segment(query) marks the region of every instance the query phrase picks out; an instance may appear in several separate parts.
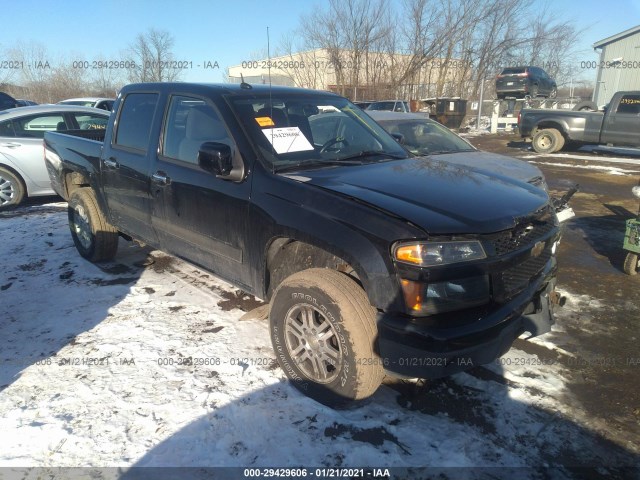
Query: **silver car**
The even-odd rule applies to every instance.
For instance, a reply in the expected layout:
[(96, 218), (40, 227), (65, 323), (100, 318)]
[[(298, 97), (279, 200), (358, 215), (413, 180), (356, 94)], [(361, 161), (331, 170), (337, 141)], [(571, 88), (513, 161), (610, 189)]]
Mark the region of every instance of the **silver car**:
[(58, 102), (58, 104), (67, 105), (72, 105), (90, 107), (96, 108), (104, 110), (111, 111), (116, 100), (111, 98), (95, 97), (82, 97), (80, 98), (74, 98), (65, 100)]
[(417, 114), (366, 110), (368, 114), (388, 132), (394, 136), (407, 150), (416, 155), (437, 155), (439, 160), (472, 168), (477, 171), (486, 171), (523, 181), (547, 190), (547, 186), (543, 174), (539, 168), (524, 161), (502, 155), (481, 151), (440, 123)]
[(25, 197), (50, 195), (54, 195), (44, 161), (43, 137), (45, 131), (59, 131), (79, 129), (105, 129), (108, 122), (109, 112), (93, 108), (59, 105), (41, 105), (9, 109), (0, 112), (0, 208), (19, 204)]

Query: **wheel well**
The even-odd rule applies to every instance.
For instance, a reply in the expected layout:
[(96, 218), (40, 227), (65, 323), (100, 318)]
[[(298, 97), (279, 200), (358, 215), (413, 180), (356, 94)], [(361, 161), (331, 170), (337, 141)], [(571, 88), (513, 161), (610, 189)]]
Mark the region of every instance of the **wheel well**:
[(319, 247), (304, 242), (289, 238), (277, 238), (269, 246), (266, 253), (266, 261), (264, 279), (266, 298), (270, 299), (275, 289), (284, 279), (297, 272), (313, 268), (327, 268), (339, 271), (351, 277), (362, 286), (356, 270), (345, 260)]
[(66, 194), (67, 200), (75, 190), (79, 188), (84, 187), (90, 186), (88, 179), (82, 174), (78, 172), (72, 171), (66, 171), (63, 175)]
[(10, 166), (5, 164), (0, 164), (0, 167), (5, 169), (12, 173), (21, 183), (24, 190), (25, 195), (25, 199), (28, 195), (28, 190), (26, 184), (26, 183), (20, 173)]
[(534, 127), (534, 128), (537, 133), (541, 130), (549, 128), (557, 129), (566, 139), (566, 134), (563, 127), (559, 124), (557, 122), (549, 121), (543, 121), (539, 123)]

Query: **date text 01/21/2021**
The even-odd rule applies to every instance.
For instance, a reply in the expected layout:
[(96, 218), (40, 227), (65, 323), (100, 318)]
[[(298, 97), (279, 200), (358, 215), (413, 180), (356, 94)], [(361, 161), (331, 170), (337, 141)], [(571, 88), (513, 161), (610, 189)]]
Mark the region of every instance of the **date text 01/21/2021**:
[(258, 477), (261, 478), (273, 477), (284, 478), (303, 478), (307, 477), (326, 478), (390, 478), (391, 475), (389, 469), (383, 468), (349, 468), (341, 467), (339, 468), (326, 467), (313, 469), (301, 468), (245, 468), (242, 475), (246, 478)]

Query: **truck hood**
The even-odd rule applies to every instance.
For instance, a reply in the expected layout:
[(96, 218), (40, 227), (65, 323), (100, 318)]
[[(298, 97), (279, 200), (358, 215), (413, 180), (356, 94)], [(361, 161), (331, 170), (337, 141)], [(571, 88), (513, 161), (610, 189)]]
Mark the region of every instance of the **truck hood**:
[(301, 171), (295, 174), (284, 174), (289, 178), (342, 194), (356, 200), (387, 211), (412, 223), (431, 235), (448, 234), (479, 234), (496, 232), (514, 227), (517, 219), (534, 213), (548, 202), (548, 196), (543, 190), (514, 179), (427, 157), (417, 157), (395, 161), (388, 161), (356, 166), (349, 166)]
[(507, 156), (479, 151), (473, 152), (463, 152), (438, 155), (437, 159), (471, 168), (479, 172), (491, 174), (492, 173), (509, 177), (525, 182), (529, 182), (538, 178), (544, 178), (543, 174), (539, 168), (525, 161), (512, 158)]

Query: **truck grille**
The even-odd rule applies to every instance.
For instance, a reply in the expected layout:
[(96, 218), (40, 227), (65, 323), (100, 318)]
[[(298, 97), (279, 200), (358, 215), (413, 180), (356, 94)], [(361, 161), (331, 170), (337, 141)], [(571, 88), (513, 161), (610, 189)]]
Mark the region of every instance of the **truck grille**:
[(521, 222), (513, 229), (500, 235), (492, 240), (492, 244), (494, 248), (496, 257), (513, 252), (534, 244), (540, 239), (545, 236), (555, 228), (552, 214), (547, 209), (544, 212), (537, 216)]
[(551, 257), (551, 249), (547, 248), (537, 257), (531, 257), (522, 263), (503, 271), (499, 274), (502, 285), (503, 292), (506, 297), (510, 297), (520, 292), (530, 283), (531, 279), (541, 272)]

